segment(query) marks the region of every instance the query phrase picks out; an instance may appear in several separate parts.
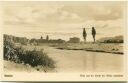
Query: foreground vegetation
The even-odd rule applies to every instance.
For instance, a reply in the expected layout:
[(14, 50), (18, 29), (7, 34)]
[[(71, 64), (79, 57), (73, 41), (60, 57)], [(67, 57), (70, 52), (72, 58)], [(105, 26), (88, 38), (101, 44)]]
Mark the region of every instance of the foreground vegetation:
[(50, 57), (49, 58), (47, 54), (40, 50), (38, 52), (36, 49), (32, 50), (26, 50), (21, 47), (18, 47), (14, 45), (15, 44), (10, 41), (6, 40), (4, 40), (4, 60), (11, 61), (15, 62), (16, 63), (27, 65), (32, 66), (30, 67), (35, 67), (40, 66), (50, 68), (55, 68), (55, 63)]

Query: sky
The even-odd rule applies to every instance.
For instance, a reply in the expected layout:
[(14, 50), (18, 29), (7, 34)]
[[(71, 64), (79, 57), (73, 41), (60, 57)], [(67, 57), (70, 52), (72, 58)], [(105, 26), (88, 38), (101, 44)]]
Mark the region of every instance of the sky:
[(125, 16), (124, 15), (124, 3), (122, 2), (28, 2), (24, 2), (20, 3), (18, 2), (15, 2), (11, 3), (5, 3), (2, 7), (3, 14), (2, 18), (3, 16), (2, 22), (3, 20), (3, 29), (5, 34), (10, 34), (16, 36), (20, 36), (30, 38), (40, 38), (42, 35), (45, 39), (46, 35), (49, 35), (49, 38), (54, 39), (58, 39), (60, 38), (65, 40), (69, 40), (70, 37), (78, 37), (82, 39), (82, 33), (83, 28), (85, 28), (87, 33), (87, 41), (92, 41), (91, 28), (94, 27), (95, 27), (97, 33), (96, 38), (97, 39), (101, 38), (102, 37), (108, 37), (120, 35), (123, 35), (125, 22), (124, 21)]

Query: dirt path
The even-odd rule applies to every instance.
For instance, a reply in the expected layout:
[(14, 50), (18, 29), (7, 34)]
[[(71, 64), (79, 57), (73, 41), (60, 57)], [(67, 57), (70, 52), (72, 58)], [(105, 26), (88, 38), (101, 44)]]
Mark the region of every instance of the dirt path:
[(53, 58), (56, 62), (57, 68), (57, 72), (93, 72), (91, 71), (96, 72), (120, 72), (124, 69), (122, 69), (123, 63), (123, 55), (112, 54), (108, 53), (104, 53), (90, 52), (79, 50), (76, 51), (72, 50), (62, 50), (56, 49), (52, 47), (48, 47), (46, 48), (45, 46), (45, 51), (47, 52), (49, 56)]

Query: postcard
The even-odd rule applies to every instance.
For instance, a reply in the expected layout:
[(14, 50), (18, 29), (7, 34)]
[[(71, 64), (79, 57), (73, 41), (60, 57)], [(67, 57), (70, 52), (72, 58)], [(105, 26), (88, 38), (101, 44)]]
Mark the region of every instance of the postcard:
[(127, 32), (127, 11), (126, 4), (128, 2), (122, 1), (117, 1), (119, 2), (113, 1), (5, 1), (0, 3), (0, 35), (1, 37), (0, 42), (1, 48), (0, 52), (1, 54), (0, 59), (1, 59), (0, 63), (1, 67), (1, 81), (62, 81), (126, 81), (127, 71), (127, 37), (128, 39)]

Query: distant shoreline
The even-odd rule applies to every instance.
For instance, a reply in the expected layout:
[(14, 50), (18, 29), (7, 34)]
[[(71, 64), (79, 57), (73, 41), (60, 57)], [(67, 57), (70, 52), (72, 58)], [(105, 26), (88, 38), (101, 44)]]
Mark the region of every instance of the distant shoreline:
[(116, 54), (120, 54), (123, 55), (124, 54), (123, 51), (123, 47), (119, 45), (121, 44), (99, 44), (101, 45), (97, 44), (71, 44), (65, 45), (67, 44), (63, 45), (60, 45), (56, 46), (55, 45), (56, 49), (65, 50), (80, 50), (94, 52), (108, 53)]
[(61, 48), (57, 48), (55, 49), (66, 50), (82, 50), (86, 51), (97, 52), (106, 53), (119, 54), (125, 54), (122, 52), (113, 52), (100, 50), (95, 50), (83, 49), (69, 49)]

